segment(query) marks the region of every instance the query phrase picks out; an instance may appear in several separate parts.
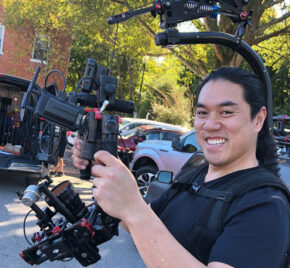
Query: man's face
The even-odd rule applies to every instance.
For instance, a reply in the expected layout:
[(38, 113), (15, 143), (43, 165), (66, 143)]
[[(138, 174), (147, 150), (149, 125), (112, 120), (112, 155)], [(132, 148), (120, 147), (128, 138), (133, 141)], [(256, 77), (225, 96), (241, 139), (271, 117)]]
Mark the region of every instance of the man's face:
[[(262, 126), (263, 122), (259, 124), (256, 117), (252, 121), (250, 114), (250, 105), (244, 100), (243, 93), (243, 89), (240, 85), (224, 80), (212, 80), (205, 84), (200, 93), (196, 107), (195, 126), (197, 141), (201, 148), (209, 164), (218, 167), (227, 167), (235, 169), (244, 168), (256, 161), (256, 145), (257, 135)], [(265, 109), (261, 119), (264, 120), (263, 115), (266, 115)]]

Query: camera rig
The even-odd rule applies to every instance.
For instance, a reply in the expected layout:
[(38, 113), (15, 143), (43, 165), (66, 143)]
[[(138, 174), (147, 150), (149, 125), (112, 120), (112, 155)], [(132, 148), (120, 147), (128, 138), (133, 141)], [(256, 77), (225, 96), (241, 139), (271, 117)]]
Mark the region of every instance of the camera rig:
[[(119, 220), (109, 216), (95, 203), (87, 206), (82, 202), (69, 181), (59, 184), (50, 191), (48, 187), (53, 181), (46, 175), (46, 181), (38, 185), (30, 185), (23, 194), (18, 194), (20, 199), (35, 212), (38, 219), (37, 224), (40, 228), (40, 232), (35, 233), (32, 239), (33, 245), (20, 253), (21, 257), (30, 264), (40, 264), (47, 260), (64, 260), (75, 257), (84, 267), (97, 262), (100, 258), (97, 246), (118, 234), (118, 226)], [(119, 116), (103, 112), (110, 111), (133, 113), (134, 102), (115, 99), (117, 84), (117, 79), (108, 75), (108, 69), (100, 65), (93, 59), (88, 59), (84, 75), (77, 85), (74, 92), (67, 96), (65, 92), (65, 85), (63, 91), (58, 91), (56, 83), (46, 86), (48, 76), (54, 72), (60, 72), (56, 70), (51, 71), (46, 78), (44, 90), (34, 88), (40, 70), (38, 66), (29, 86), (21, 107), (32, 112), (37, 116), (60, 127), (62, 131), (67, 129), (80, 132), (84, 140), (81, 152), (81, 158), (92, 161), (95, 152), (99, 150), (105, 150), (117, 157), (117, 149)], [(54, 208), (52, 211), (49, 207), (41, 209), (35, 204), (42, 192), (46, 196), (45, 200), (48, 205)], [(56, 155), (45, 153), (49, 150), (42, 150), (42, 160), (50, 163), (54, 161)], [(80, 179), (89, 180), (91, 176), (90, 165), (85, 170), (80, 172)], [(33, 96), (37, 101), (34, 106), (31, 106), (30, 98)], [(60, 219), (53, 220), (54, 215), (64, 215)], [(76, 92), (81, 84), (81, 92)], [(51, 92), (58, 92), (57, 96)], [(52, 144), (46, 144), (49, 148)], [(57, 135), (54, 131), (53, 135)]]
[[(72, 184), (68, 181), (65, 181), (56, 186), (50, 191), (48, 187), (53, 181), (47, 176), (46, 181), (38, 185), (31, 185), (25, 190), (23, 194), (18, 193), (19, 197), (25, 205), (29, 206), (35, 213), (38, 219), (37, 224), (40, 228), (39, 232), (34, 233), (31, 239), (33, 243), (32, 246), (22, 251), (20, 255), (26, 262), (32, 265), (36, 264), (40, 264), (47, 260), (53, 261), (57, 260), (64, 261), (68, 260), (72, 258), (76, 258), (82, 266), (88, 266), (100, 260), (101, 256), (99, 255), (97, 245), (105, 242), (111, 239), (114, 235), (118, 235), (118, 220), (107, 215), (95, 202), (87, 206), (80, 198), (78, 193), (74, 191)], [(45, 201), (49, 206), (55, 208), (52, 211), (48, 206), (42, 209), (35, 204), (42, 194), (45, 194)], [(59, 217), (55, 220), (51, 219), (56, 215), (64, 217)]]
[[(32, 239), (33, 245), (20, 253), (21, 257), (31, 264), (39, 264), (47, 260), (64, 260), (74, 257), (84, 266), (97, 262), (100, 258), (97, 246), (117, 234), (118, 220), (111, 217), (104, 213), (96, 203), (86, 207), (72, 189), (72, 185), (68, 182), (64, 182), (51, 190), (47, 189), (52, 180), (47, 177), (45, 182), (37, 186), (29, 186), (23, 195), (19, 194), (24, 204), (30, 206), (35, 211), (41, 231), (35, 234)], [(241, 39), (247, 25), (251, 23), (251, 14), (244, 11), (243, 6), (247, 4), (248, 0), (225, 0), (219, 1), (201, 0), (197, 1), (187, 0), (156, 0), (150, 7), (128, 11), (108, 18), (108, 23), (113, 24), (125, 21), (135, 16), (150, 12), (152, 16), (160, 15), (160, 27), (165, 31), (155, 35), (155, 45), (168, 46), (182, 44), (219, 44), (233, 49), (245, 59), (264, 84), (268, 111), (268, 124), (271, 131), (273, 126), (272, 109), (272, 93), (270, 77), (261, 59), (252, 48)], [(78, 130), (85, 135), (81, 157), (90, 161), (93, 160), (93, 155), (97, 150), (104, 149), (117, 156), (118, 116), (104, 114), (103, 111), (133, 112), (133, 103), (121, 100), (115, 100), (115, 93), (117, 82), (115, 78), (109, 76), (107, 69), (99, 65), (94, 60), (89, 59), (84, 76), (79, 82), (74, 93), (67, 98), (63, 90), (57, 96), (53, 96), (45, 89), (41, 92), (32, 89), (39, 72), (38, 68), (28, 89), (28, 93), (21, 107), (34, 111), (37, 115), (62, 127), (67, 128), (73, 131)], [(207, 16), (216, 17), (218, 13), (228, 17), (234, 22), (239, 24), (235, 36), (229, 34), (217, 32), (205, 32), (179, 33), (175, 27), (178, 23)], [(54, 207), (55, 211), (50, 210), (49, 208), (41, 209), (35, 204), (41, 192), (45, 194), (47, 204)], [(27, 105), (30, 94), (38, 94), (38, 102), (34, 108)], [(90, 179), (90, 172), (88, 168), (85, 173), (81, 174), (82, 179)], [(51, 220), (58, 213), (65, 216), (56, 221)], [(82, 92), (77, 94), (77, 90), (82, 82)], [(95, 107), (87, 112), (83, 106)], [(90, 94), (94, 89), (97, 94)]]
[[(118, 131), (119, 117), (115, 115), (104, 113), (104, 111), (112, 111), (128, 113), (133, 113), (134, 107), (134, 103), (130, 101), (115, 99), (117, 84), (117, 79), (108, 75), (108, 69), (100, 65), (93, 59), (88, 59), (84, 75), (77, 85), (74, 93), (70, 93), (68, 97), (65, 92), (65, 88), (61, 91), (56, 90), (59, 94), (56, 96), (52, 94), (46, 85), (42, 91), (34, 89), (34, 85), (41, 69), (38, 66), (32, 79), (21, 107), (33, 111), (35, 115), (48, 121), (53, 123), (62, 128), (74, 131), (78, 130), (84, 137), (84, 141), (81, 152), (81, 157), (90, 161), (94, 159), (93, 156), (96, 151), (101, 150), (106, 150), (115, 156), (117, 156)], [(80, 173), (81, 179), (90, 180), (90, 164), (86, 170)], [(32, 94), (37, 95), (38, 99), (34, 107), (27, 105)], [(81, 84), (81, 92), (76, 92)], [(55, 82), (49, 87), (56, 87)], [(46, 161), (51, 161), (48, 156)], [(90, 107), (93, 109), (87, 109), (84, 107)]]

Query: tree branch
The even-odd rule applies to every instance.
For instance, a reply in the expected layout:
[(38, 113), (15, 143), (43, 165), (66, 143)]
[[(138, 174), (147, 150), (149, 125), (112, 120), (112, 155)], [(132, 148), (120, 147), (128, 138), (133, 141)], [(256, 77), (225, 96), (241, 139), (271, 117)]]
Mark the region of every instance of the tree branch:
[(290, 12), (287, 13), (282, 16), (282, 17), (275, 19), (272, 20), (263, 26), (262, 26), (259, 28), (255, 30), (254, 34), (257, 35), (262, 33), (267, 29), (275, 24), (285, 20), (290, 16)]
[(265, 9), (267, 9), (275, 5), (283, 2), (285, 0), (275, 0), (277, 1), (267, 0), (269, 1), (265, 1), (263, 5), (262, 3), (262, 7)]
[(181, 62), (183, 64), (193, 73), (199, 77), (203, 78), (203, 73), (202, 73), (194, 68), (192, 65), (172, 48), (168, 48)]
[(289, 29), (290, 27), (290, 25), (289, 25), (285, 27), (284, 28), (279, 30), (266, 35), (263, 35), (259, 37), (255, 38), (255, 39), (252, 43), (251, 41), (251, 45), (257, 44), (261, 42), (269, 39), (273, 37), (277, 36), (281, 34), (287, 34), (287, 29)]
[(198, 60), (193, 56), (194, 54), (193, 50), (192, 52), (192, 47), (190, 46), (188, 46), (188, 50), (191, 52), (189, 53), (185, 50), (187, 49), (183, 50), (186, 51), (192, 60), (195, 65), (197, 65), (199, 70), (201, 70), (201, 73), (207, 73), (207, 70), (204, 65), (202, 61)]
[[(217, 46), (218, 45), (212, 44), (210, 44), (214, 51), (219, 62), (220, 63), (222, 63), (223, 59), (222, 52), (221, 54)], [(206, 30), (206, 31), (210, 32), (211, 30), (209, 26), (207, 18), (205, 18), (203, 19)]]

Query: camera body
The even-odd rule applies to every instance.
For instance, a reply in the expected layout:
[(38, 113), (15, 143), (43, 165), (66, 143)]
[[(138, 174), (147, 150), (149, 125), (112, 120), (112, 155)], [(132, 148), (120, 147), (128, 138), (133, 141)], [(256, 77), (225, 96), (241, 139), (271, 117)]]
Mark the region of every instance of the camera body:
[[(118, 79), (108, 75), (108, 69), (100, 65), (93, 59), (88, 59), (85, 71), (84, 76), (79, 82), (74, 93), (70, 93), (68, 97), (64, 90), (59, 92), (57, 96), (50, 93), (53, 91), (58, 92), (58, 89), (52, 90), (51, 87), (56, 87), (55, 83), (49, 86), (40, 91), (33, 89), (40, 70), (38, 66), (31, 82), (26, 95), (21, 106), (23, 108), (32, 110), (35, 115), (55, 124), (63, 129), (68, 129), (72, 131), (79, 131), (84, 138), (83, 147), (81, 153), (82, 158), (92, 160), (95, 152), (99, 150), (105, 150), (111, 153), (112, 155), (117, 156), (117, 149), (119, 116), (106, 113), (104, 111), (112, 111), (129, 113), (133, 113), (134, 109), (134, 103), (130, 101), (115, 99)], [(51, 163), (55, 162), (55, 158), (53, 154), (46, 154), (44, 149), (41, 155), (41, 160)], [(86, 170), (81, 172), (81, 179), (90, 180), (90, 165)], [(37, 95), (37, 101), (34, 108), (28, 105), (31, 94)], [(81, 92), (76, 91), (81, 84)], [(46, 148), (52, 145), (47, 144)], [(89, 109), (84, 107), (92, 107)]]

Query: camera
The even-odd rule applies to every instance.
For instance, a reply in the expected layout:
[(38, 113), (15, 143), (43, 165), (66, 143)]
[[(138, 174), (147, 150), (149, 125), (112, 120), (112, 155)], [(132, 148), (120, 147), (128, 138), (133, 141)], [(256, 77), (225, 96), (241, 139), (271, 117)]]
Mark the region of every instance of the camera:
[[(73, 185), (68, 181), (64, 181), (50, 190), (48, 188), (52, 181), (48, 176), (45, 181), (38, 185), (31, 185), (25, 190), (23, 194), (18, 193), (19, 197), (25, 205), (29, 206), (35, 213), (38, 220), (37, 224), (40, 228), (39, 232), (34, 233), (31, 239), (33, 243), (30, 247), (20, 252), (21, 258), (29, 264), (34, 265), (40, 264), (48, 260), (53, 261), (66, 261), (74, 257), (82, 266), (87, 266), (97, 262), (101, 257), (99, 254), (97, 246), (111, 239), (114, 235), (118, 235), (118, 226), (119, 220), (111, 217), (102, 211), (96, 202), (86, 206), (84, 202), (80, 199), (79, 195), (74, 189)], [(35, 204), (43, 194), (46, 195), (44, 199), (48, 206), (42, 209)]]
[[(90, 161), (94, 159), (93, 156), (96, 151), (101, 150), (105, 150), (111, 153), (112, 155), (117, 156), (117, 149), (119, 122), (119, 116), (112, 114), (105, 113), (104, 111), (111, 111), (129, 113), (133, 113), (134, 109), (134, 102), (130, 101), (115, 99), (117, 84), (117, 79), (108, 75), (108, 69), (98, 64), (95, 59), (88, 59), (84, 75), (73, 92), (66, 96), (65, 89), (59, 92), (57, 88), (53, 90), (59, 94), (53, 96), (51, 87), (56, 87), (55, 83), (49, 86), (45, 86), (42, 91), (33, 89), (35, 83), (40, 71), (38, 67), (30, 84), (25, 97), (20, 107), (33, 111), (35, 115), (48, 121), (64, 129), (68, 129), (72, 131), (79, 131), (84, 140), (81, 152), (81, 157)], [(80, 173), (81, 179), (90, 180), (90, 164), (86, 170)], [(37, 101), (34, 107), (28, 105), (30, 99), (33, 94), (37, 96)], [(44, 153), (41, 158), (49, 162), (56, 157), (52, 154), (49, 155)], [(77, 91), (81, 84), (81, 93)], [(51, 147), (51, 144), (46, 145)]]
[[(100, 65), (93, 59), (89, 59), (86, 66), (84, 76), (79, 82), (74, 92), (67, 96), (64, 89), (60, 92), (55, 83), (45, 87), (41, 90), (36, 90), (34, 86), (40, 71), (38, 67), (28, 88), (27, 93), (21, 105), (24, 109), (32, 111), (38, 117), (44, 119), (46, 124), (53, 124), (50, 134), (54, 137), (52, 145), (49, 141), (44, 141), (41, 157), (42, 161), (51, 163), (57, 158), (57, 154), (50, 154), (48, 148), (55, 147), (60, 132), (67, 130), (78, 131), (84, 140), (80, 157), (92, 161), (94, 153), (99, 150), (105, 150), (117, 157), (117, 149), (119, 116), (103, 112), (110, 111), (133, 113), (134, 103), (130, 101), (115, 99), (117, 84), (117, 79), (108, 75), (108, 69)], [(34, 234), (31, 240), (31, 246), (19, 254), (29, 264), (40, 264), (47, 260), (53, 261), (58, 260), (66, 261), (70, 258), (76, 258), (82, 266), (87, 266), (96, 262), (100, 259), (97, 246), (118, 234), (118, 226), (119, 220), (112, 217), (103, 212), (96, 202), (86, 206), (74, 189), (70, 181), (65, 181), (56, 186), (50, 191), (48, 187), (53, 182), (47, 175), (44, 182), (38, 185), (31, 185), (22, 193), (18, 193), (20, 199), (35, 212), (38, 219), (37, 224), (41, 230)], [(42, 193), (45, 195), (45, 202), (49, 205), (41, 210), (36, 204)], [(80, 172), (80, 179), (90, 180), (90, 164), (86, 170)], [(32, 96), (37, 100), (34, 106), (29, 103)], [(46, 80), (51, 73), (60, 71), (53, 70), (49, 73)], [(76, 91), (81, 85), (81, 92)]]

